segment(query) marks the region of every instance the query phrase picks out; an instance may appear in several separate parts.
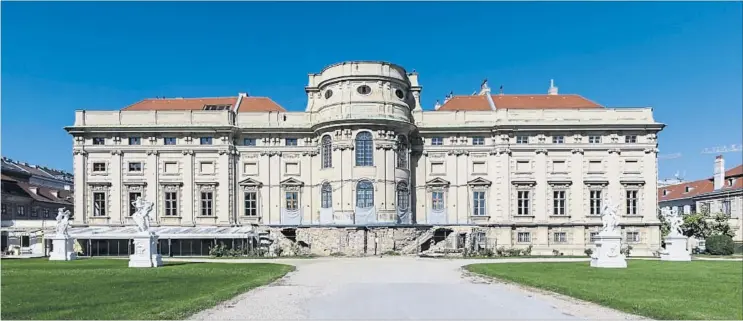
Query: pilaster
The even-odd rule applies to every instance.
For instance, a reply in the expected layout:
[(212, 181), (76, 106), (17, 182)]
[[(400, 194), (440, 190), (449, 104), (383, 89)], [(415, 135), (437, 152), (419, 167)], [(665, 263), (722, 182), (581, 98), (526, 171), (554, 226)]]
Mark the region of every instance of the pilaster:
[[(194, 154), (193, 150), (183, 150), (182, 167), (183, 187), (181, 191), (182, 194), (181, 199), (182, 213), (181, 211), (182, 219), (182, 225), (194, 225), (195, 221), (196, 209), (192, 208), (195, 203), (194, 194), (195, 193), (194, 178)], [(153, 186), (150, 188), (158, 188), (157, 186)]]
[(86, 172), (87, 152), (81, 149), (75, 149), (73, 152), (73, 172), (74, 176), (73, 181), (75, 187), (74, 204), (74, 212), (72, 221), (76, 224), (83, 224), (88, 222), (88, 213), (85, 205), (88, 199), (88, 195), (86, 185), (86, 180), (88, 173)]
[(536, 149), (535, 166), (535, 179), (537, 183), (534, 188), (535, 194), (533, 199), (532, 210), (535, 217), (535, 221), (540, 222), (544, 222), (548, 221), (548, 212), (547, 207), (552, 205), (547, 202), (548, 185), (547, 180), (547, 155), (548, 151), (545, 149)]
[(583, 167), (584, 159), (583, 155), (584, 153), (583, 149), (574, 149), (570, 152), (572, 153), (570, 175), (572, 182), (570, 188), (568, 209), (570, 210), (567, 214), (571, 216), (571, 220), (576, 221), (581, 221), (585, 220), (588, 209), (583, 207), (585, 203), (584, 196), (585, 183), (583, 183), (584, 177), (584, 172)]

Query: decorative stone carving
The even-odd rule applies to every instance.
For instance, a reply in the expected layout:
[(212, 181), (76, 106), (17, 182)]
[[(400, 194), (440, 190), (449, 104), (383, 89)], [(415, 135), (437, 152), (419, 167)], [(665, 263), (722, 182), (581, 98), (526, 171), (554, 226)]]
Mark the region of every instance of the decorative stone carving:
[(668, 235), (665, 239), (665, 249), (660, 254), (662, 261), (691, 261), (691, 257), (689, 251), (687, 250), (688, 242), (688, 237), (684, 236), (681, 227), (683, 220), (676, 208), (672, 210), (668, 208), (664, 208), (660, 210), (662, 215), (670, 225), (670, 230)]
[(648, 154), (651, 153), (656, 153), (656, 155), (659, 151), (659, 149), (655, 148), (646, 148), (645, 150), (644, 148), (644, 153)]
[(184, 155), (194, 155), (194, 151), (192, 150), (183, 150), (182, 153)]
[(539, 154), (543, 154), (547, 155), (548, 151), (547, 149), (536, 149), (535, 151), (537, 155)]
[(113, 141), (117, 144), (119, 144), (121, 142), (122, 138), (119, 136), (115, 136), (114, 138), (113, 136)]
[(379, 142), (375, 144), (376, 149), (379, 149), (390, 150), (394, 148), (394, 144), (393, 143), (385, 142)]
[(575, 148), (577, 149), (572, 149), (571, 152), (573, 154), (582, 154), (580, 155), (584, 154), (584, 150), (580, 148)]
[(79, 155), (86, 156), (87, 154), (88, 153), (84, 150), (78, 149), (74, 149), (73, 151), (73, 155)]
[(123, 153), (123, 151), (121, 150), (111, 150), (110, 153), (112, 155), (122, 155)]
[(156, 150), (155, 150), (149, 149), (151, 150), (147, 150), (146, 153), (148, 155), (157, 155), (160, 153)]
[(57, 236), (68, 236), (69, 220), (71, 213), (70, 211), (63, 207), (58, 209), (58, 213), (56, 217), (56, 228), (55, 228)]
[(511, 155), (512, 153), (512, 151), (510, 149), (506, 148), (499, 148), (498, 150), (499, 154), (504, 154)]
[(621, 154), (621, 150), (618, 148), (614, 148), (612, 149), (608, 149), (608, 153), (610, 154), (614, 153), (619, 154)]
[(613, 205), (609, 198), (605, 198), (601, 216), (602, 220), (602, 229), (597, 237), (596, 246), (596, 250), (592, 255), (590, 265), (591, 267), (608, 268), (626, 268), (627, 266), (625, 255), (621, 254), (621, 236), (617, 229), (618, 225), (617, 206)]
[(132, 204), (136, 210), (132, 217), (132, 218), (137, 226), (138, 231), (142, 233), (148, 233), (150, 228), (150, 213), (152, 210), (154, 203), (146, 201), (140, 197), (137, 197), (135, 201)]
[(193, 141), (193, 137), (191, 136), (188, 136), (184, 137), (185, 142), (187, 143), (191, 143)]

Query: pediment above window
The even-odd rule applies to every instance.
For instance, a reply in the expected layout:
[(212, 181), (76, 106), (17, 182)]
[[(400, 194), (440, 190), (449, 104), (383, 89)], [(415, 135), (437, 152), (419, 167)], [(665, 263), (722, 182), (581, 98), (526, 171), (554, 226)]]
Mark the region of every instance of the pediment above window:
[(300, 187), (304, 185), (304, 182), (298, 180), (294, 178), (288, 178), (288, 179), (281, 181), (280, 184), (282, 186), (295, 186)]
[(244, 180), (239, 182), (238, 184), (241, 186), (262, 187), (260, 186), (264, 185), (260, 182), (251, 178), (248, 178)]
[(435, 178), (426, 182), (426, 186), (436, 187), (440, 187), (449, 186), (450, 184), (450, 182), (444, 179), (440, 178)]
[(476, 178), (467, 182), (468, 185), (471, 186), (488, 186), (492, 185), (492, 182), (488, 180), (481, 177), (477, 177), (479, 178)]

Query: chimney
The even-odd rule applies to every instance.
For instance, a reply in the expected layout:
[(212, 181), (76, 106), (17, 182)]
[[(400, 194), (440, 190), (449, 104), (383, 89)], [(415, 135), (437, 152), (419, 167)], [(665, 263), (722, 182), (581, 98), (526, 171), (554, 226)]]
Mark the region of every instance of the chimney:
[(714, 190), (718, 190), (722, 188), (724, 185), (725, 173), (724, 160), (722, 155), (718, 155), (715, 160), (714, 167)]
[(548, 95), (558, 95), (558, 87), (555, 87), (554, 85), (554, 81), (552, 78), (550, 81), (550, 86), (548, 90)]

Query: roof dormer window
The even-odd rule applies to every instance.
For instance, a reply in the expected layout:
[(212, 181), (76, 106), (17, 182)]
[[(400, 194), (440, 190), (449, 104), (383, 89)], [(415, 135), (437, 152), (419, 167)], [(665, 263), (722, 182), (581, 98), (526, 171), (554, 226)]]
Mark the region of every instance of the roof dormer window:
[(203, 109), (204, 110), (229, 110), (231, 107), (232, 106), (228, 104), (225, 104), (221, 105), (205, 105)]
[(734, 182), (735, 184), (735, 179), (733, 178), (728, 178), (727, 181), (727, 186), (733, 186)]
[(693, 188), (689, 186), (686, 186), (685, 189), (685, 193), (689, 193), (692, 189), (693, 191)]
[(668, 194), (668, 190), (666, 189), (664, 189), (663, 192), (663, 196), (666, 196)]

